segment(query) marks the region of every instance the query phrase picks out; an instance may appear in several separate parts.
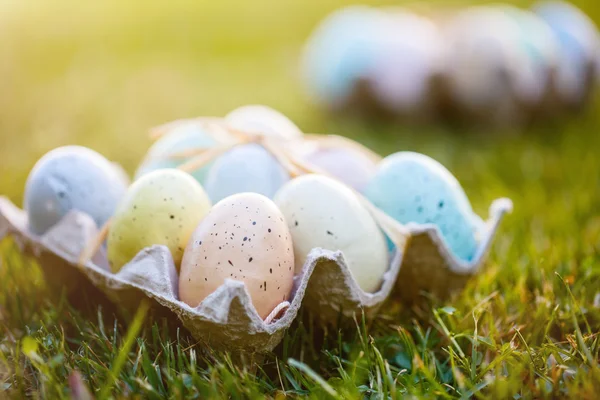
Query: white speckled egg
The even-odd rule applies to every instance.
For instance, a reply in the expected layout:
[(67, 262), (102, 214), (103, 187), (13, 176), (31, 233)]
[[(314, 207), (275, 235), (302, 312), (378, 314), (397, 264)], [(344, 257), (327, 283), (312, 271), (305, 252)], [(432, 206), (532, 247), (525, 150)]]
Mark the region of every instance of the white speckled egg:
[[(170, 168), (176, 168), (189, 160), (193, 157), (177, 158), (170, 158), (169, 156), (182, 151), (201, 148), (208, 148), (223, 144), (231, 143), (234, 140), (221, 131), (216, 131), (215, 134), (209, 132), (206, 127), (200, 124), (196, 121), (191, 120), (189, 121), (182, 121), (173, 125), (172, 129), (152, 145), (147, 154), (144, 160), (136, 172), (135, 177), (137, 178), (155, 170)], [(198, 182), (203, 183), (212, 163), (210, 163), (190, 173)]]
[(368, 157), (357, 150), (352, 148), (336, 147), (326, 147), (322, 148), (317, 148), (303, 157), (310, 164), (329, 174), (344, 183), (359, 191), (371, 180), (375, 173), (377, 167), (375, 163)]
[(266, 318), (277, 305), (289, 299), (293, 283), (294, 265), (294, 253), (291, 236), (282, 214), (273, 202), (264, 196), (253, 193), (242, 193), (225, 198), (216, 204), (198, 226), (187, 246), (181, 267), (179, 286), (180, 299), (192, 307), (196, 307), (228, 279), (244, 282), (254, 305), (261, 318)]
[(66, 146), (52, 150), (41, 158), (34, 166), (28, 177), (25, 189), (24, 200), (24, 207), (28, 216), (29, 229), (36, 234), (43, 234), (54, 225), (71, 210), (78, 210), (91, 216), (100, 228), (111, 216), (127, 189), (127, 183), (121, 172), (109, 161), (93, 150), (79, 146)]
[(290, 178), (289, 174), (273, 155), (259, 144), (248, 144), (235, 147), (218, 158), (211, 168), (206, 179), (205, 188), (211, 200), (215, 203), (231, 195), (244, 192), (258, 193), (272, 198), (277, 190)]
[(243, 131), (260, 134), (270, 137), (285, 139), (296, 139), (302, 137), (302, 132), (291, 120), (281, 113), (268, 106), (260, 105), (247, 105), (238, 108), (230, 112), (225, 118), (229, 125), (233, 128)]
[(388, 267), (388, 252), (385, 237), (370, 214), (363, 206), (358, 198), (352, 190), (333, 179), (321, 175), (311, 174), (299, 177), (285, 184), (276, 195), (274, 200), (284, 215), (292, 235), (297, 273), (301, 270), (310, 251), (317, 247), (334, 251), (341, 250), (352, 274), (358, 284), (364, 291), (373, 292), (379, 288), (382, 278)]
[(130, 187), (117, 209), (109, 230), (107, 246), (109, 263), (113, 272), (117, 272), (141, 250), (152, 245), (164, 245), (169, 248), (176, 266), (179, 266), (186, 245), (195, 228), (211, 207), (210, 200), (199, 183), (187, 173), (174, 169), (163, 169), (148, 173), (134, 182)]
[(365, 196), (376, 206), (401, 223), (436, 224), (449, 247), (456, 256), (464, 260), (470, 260), (476, 252), (477, 244), (475, 237), (476, 221), (468, 199), (456, 178), (438, 162), (424, 155), (411, 152), (399, 152), (385, 158), (381, 163), (377, 173), (364, 191)]

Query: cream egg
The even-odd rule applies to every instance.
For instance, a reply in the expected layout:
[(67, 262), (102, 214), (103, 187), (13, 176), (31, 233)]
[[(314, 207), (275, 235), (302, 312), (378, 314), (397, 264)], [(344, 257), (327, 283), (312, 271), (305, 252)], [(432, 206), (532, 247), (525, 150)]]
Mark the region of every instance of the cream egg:
[(261, 134), (268, 137), (284, 139), (288, 140), (302, 138), (302, 132), (290, 119), (280, 112), (270, 107), (262, 105), (247, 105), (237, 108), (226, 115), (225, 120), (232, 128), (251, 133)]
[(180, 264), (185, 247), (195, 228), (211, 207), (210, 201), (202, 187), (190, 174), (174, 169), (163, 169), (148, 173), (134, 182), (130, 187), (117, 209), (109, 229), (107, 247), (109, 263), (113, 272), (117, 272), (141, 250), (152, 245), (164, 245), (169, 248), (176, 266)]
[(382, 278), (388, 267), (389, 257), (385, 237), (368, 211), (364, 208), (356, 194), (342, 183), (321, 175), (311, 174), (299, 177), (285, 184), (275, 196), (274, 200), (284, 215), (292, 235), (297, 273), (301, 270), (310, 251), (314, 248), (321, 248), (333, 251), (341, 251), (350, 271), (358, 284), (364, 291), (373, 292), (379, 288)]
[(244, 282), (259, 316), (264, 319), (282, 302), (288, 300), (292, 289), (294, 270), (294, 252), (291, 235), (281, 212), (273, 202), (265, 196), (254, 193), (241, 193), (225, 198), (216, 204), (198, 226), (186, 248), (181, 266), (179, 285), (180, 299), (192, 307), (196, 307), (228, 279)]

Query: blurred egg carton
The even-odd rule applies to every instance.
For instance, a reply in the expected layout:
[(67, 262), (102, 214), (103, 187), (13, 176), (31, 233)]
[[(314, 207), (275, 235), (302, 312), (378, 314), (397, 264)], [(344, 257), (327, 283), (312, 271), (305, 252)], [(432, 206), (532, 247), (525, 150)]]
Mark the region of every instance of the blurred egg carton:
[(333, 323), (341, 315), (351, 317), (364, 312), (367, 317), (373, 317), (389, 296), (398, 296), (408, 301), (416, 300), (423, 292), (444, 296), (460, 291), (470, 277), (478, 272), (505, 213), (511, 211), (512, 203), (506, 199), (497, 200), (491, 206), (489, 219), (479, 224), (479, 243), (476, 255), (470, 262), (458, 260), (448, 248), (437, 226), (408, 224), (394, 240), (396, 250), (391, 257), (389, 269), (384, 275), (379, 289), (372, 294), (361, 290), (345, 262), (343, 253), (316, 248), (310, 252), (301, 272), (295, 276), (290, 301), (281, 303), (265, 320), (261, 319), (253, 305), (244, 283), (229, 279), (194, 309), (178, 299), (178, 275), (169, 250), (163, 246), (153, 246), (143, 250), (116, 274), (110, 272), (104, 249), (100, 249), (91, 260), (80, 266), (78, 260), (81, 253), (98, 234), (96, 224), (88, 215), (75, 211), (69, 212), (61, 221), (45, 234), (38, 236), (28, 230), (26, 213), (4, 197), (0, 197), (0, 238), (11, 235), (21, 249), (35, 258), (39, 263), (49, 286), (58, 290), (66, 287), (68, 291), (81, 294), (90, 283), (104, 293), (110, 301), (130, 312), (135, 311), (143, 299), (149, 298), (154, 306), (181, 323), (198, 341), (217, 349), (262, 353), (273, 350), (296, 317), (302, 304), (325, 323)]
[(504, 4), (458, 8), (438, 7), (387, 7), (349, 6), (333, 12), (320, 23), (307, 41), (302, 60), (302, 66), (308, 94), (315, 103), (331, 111), (393, 116), (404, 121), (457, 120), (469, 123), (482, 122), (488, 125), (520, 125), (561, 115), (569, 115), (589, 104), (598, 80), (598, 61), (600, 53), (600, 35), (592, 20), (570, 3), (547, 0), (527, 10)]

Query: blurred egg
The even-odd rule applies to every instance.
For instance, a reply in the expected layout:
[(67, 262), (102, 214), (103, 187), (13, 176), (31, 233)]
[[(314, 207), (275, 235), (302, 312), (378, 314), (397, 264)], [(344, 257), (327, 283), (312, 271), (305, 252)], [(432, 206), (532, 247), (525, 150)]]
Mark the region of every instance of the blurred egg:
[(185, 247), (195, 228), (211, 207), (210, 200), (199, 183), (187, 173), (174, 169), (161, 169), (144, 175), (132, 184), (117, 209), (109, 229), (107, 246), (108, 258), (112, 271), (117, 272), (143, 249), (155, 245), (163, 245), (169, 248), (176, 266), (179, 267)]
[(272, 154), (261, 145), (255, 143), (237, 146), (222, 155), (215, 161), (206, 178), (205, 188), (212, 201), (216, 202), (236, 193), (247, 192), (254, 192), (272, 198), (276, 192), (290, 177), (285, 169)]
[(431, 99), (432, 79), (442, 70), (442, 41), (438, 29), (433, 22), (428, 19), (407, 11), (397, 10), (381, 17), (378, 27), (380, 38), (373, 46), (372, 64), (368, 70), (368, 80), (375, 97), (387, 110), (404, 114), (424, 111)]
[(528, 71), (529, 65), (524, 51), (518, 44), (518, 35), (509, 19), (501, 12), (493, 7), (469, 7), (460, 12), (443, 27), (446, 70), (445, 75), (450, 95), (468, 117), (481, 118), (500, 123), (508, 123), (518, 118), (518, 110), (515, 103), (517, 88), (520, 83), (519, 78), (521, 71)]
[(40, 235), (44, 233), (54, 225), (71, 210), (77, 210), (85, 213), (92, 217), (99, 228), (110, 218), (127, 189), (127, 181), (117, 167), (97, 152), (81, 146), (65, 146), (53, 150), (44, 155), (35, 165), (29, 174), (26, 184), (24, 198), (24, 207), (28, 216), (29, 229), (34, 233)]
[(594, 70), (594, 64), (600, 50), (600, 39), (598, 31), (591, 19), (575, 6), (566, 2), (558, 1), (546, 1), (533, 6), (533, 11), (547, 23), (556, 36), (559, 46), (559, 62), (556, 75), (556, 89), (559, 95), (567, 104), (576, 106), (584, 102), (588, 95), (592, 86)]
[(558, 44), (553, 33), (546, 23), (534, 14), (511, 5), (498, 5), (497, 8), (507, 16), (517, 34), (518, 44), (526, 55), (527, 67), (519, 69), (517, 76), (518, 82), (516, 89), (519, 100), (527, 106), (534, 107), (542, 102), (551, 89), (551, 75), (556, 67), (558, 59)]
[[(227, 144), (233, 141), (225, 132), (215, 128), (214, 132), (209, 132), (207, 127), (192, 120), (186, 120), (182, 121), (176, 121), (168, 132), (154, 143), (149, 150), (144, 160), (136, 172), (135, 177), (137, 178), (155, 170), (170, 168), (176, 168), (193, 158), (193, 156), (176, 158), (170, 157), (176, 153), (196, 149), (215, 147), (220, 144)], [(210, 163), (195, 171), (191, 174), (198, 182), (203, 183), (210, 168)]]
[(300, 272), (310, 251), (314, 248), (320, 248), (342, 252), (349, 269), (359, 286), (366, 292), (373, 292), (379, 289), (384, 273), (388, 270), (388, 251), (384, 235), (370, 214), (363, 206), (353, 191), (337, 181), (321, 175), (312, 174), (302, 176), (292, 180), (280, 189), (274, 200), (284, 215), (292, 235), (296, 265), (296, 272)]
[(278, 304), (289, 299), (293, 283), (294, 267), (294, 254), (291, 236), (282, 214), (273, 202), (262, 195), (251, 193), (242, 193), (225, 198), (216, 204), (198, 226), (189, 242), (182, 261), (179, 288), (180, 299), (192, 307), (196, 307), (228, 279), (244, 282), (254, 305), (261, 318), (266, 318)]
[(335, 109), (341, 108), (345, 106), (354, 92), (357, 83), (362, 79), (367, 78), (369, 69), (373, 63), (373, 55), (374, 45), (379, 39), (377, 26), (383, 13), (376, 9), (364, 6), (349, 6), (336, 11), (323, 20), (311, 35), (305, 47), (303, 62), (303, 68), (309, 91), (315, 101)]
[(477, 244), (475, 237), (476, 221), (468, 199), (456, 178), (438, 162), (424, 155), (411, 152), (399, 152), (386, 157), (381, 163), (374, 178), (364, 190), (364, 195), (376, 206), (401, 223), (434, 224), (438, 227), (442, 235), (452, 252), (460, 259), (470, 260), (476, 252)]
[(230, 112), (225, 118), (227, 122), (232, 128), (252, 133), (256, 133), (271, 137), (289, 140), (293, 139), (302, 138), (302, 131), (286, 116), (270, 107), (262, 105), (247, 105), (238, 108)]
[(343, 147), (321, 147), (317, 146), (313, 150), (304, 155), (303, 158), (308, 164), (317, 168), (355, 189), (360, 191), (373, 177), (377, 168), (375, 163), (367, 156), (356, 149)]

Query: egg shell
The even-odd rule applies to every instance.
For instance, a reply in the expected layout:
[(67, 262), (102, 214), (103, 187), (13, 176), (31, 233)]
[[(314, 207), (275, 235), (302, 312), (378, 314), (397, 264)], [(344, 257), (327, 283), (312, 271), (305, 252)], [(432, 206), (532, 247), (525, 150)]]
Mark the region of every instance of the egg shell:
[(477, 244), (475, 237), (478, 218), (473, 217), (473, 212), (467, 197), (456, 178), (441, 164), (429, 157), (422, 154), (410, 152), (399, 152), (386, 157), (381, 163), (375, 176), (365, 189), (364, 194), (373, 204), (401, 223), (433, 224), (437, 225), (451, 251), (460, 259), (470, 260), (476, 252)]
[[(180, 123), (175, 124), (173, 128), (151, 146), (144, 160), (136, 172), (135, 177), (138, 178), (150, 172), (161, 169), (170, 168), (176, 168), (181, 165), (190, 160), (192, 157), (174, 159), (168, 156), (175, 153), (198, 148), (208, 148), (223, 144), (231, 143), (232, 139), (224, 135), (214, 135), (209, 132), (206, 127), (194, 121), (183, 121)], [(204, 166), (190, 173), (198, 182), (203, 183), (212, 163), (209, 163)]]
[(211, 200), (215, 203), (231, 195), (244, 192), (258, 193), (272, 198), (276, 192), (290, 177), (288, 173), (272, 154), (259, 144), (248, 144), (236, 147), (219, 157), (211, 168), (206, 179), (205, 188)]
[(107, 246), (109, 263), (113, 272), (117, 272), (141, 250), (152, 245), (164, 245), (169, 248), (176, 266), (180, 264), (185, 247), (195, 228), (211, 207), (210, 201), (201, 185), (187, 173), (174, 169), (161, 169), (147, 174), (135, 181), (130, 187), (115, 213), (109, 230)]
[(292, 235), (296, 265), (296, 272), (300, 272), (309, 253), (314, 248), (321, 248), (333, 251), (341, 251), (352, 275), (360, 287), (367, 292), (374, 292), (379, 288), (384, 274), (388, 268), (388, 251), (386, 246), (385, 237), (370, 214), (362, 205), (353, 191), (340, 182), (321, 175), (311, 174), (299, 177), (285, 184), (276, 195), (274, 200), (284, 215)]
[(368, 77), (374, 94), (380, 103), (387, 109), (394, 112), (416, 111), (420, 107), (424, 107), (430, 93), (433, 76), (439, 73), (442, 68), (442, 41), (438, 30), (432, 21), (411, 12), (397, 10), (382, 17), (378, 27), (380, 39), (374, 44), (373, 55), (373, 64), (369, 70)]
[(35, 165), (29, 175), (26, 184), (24, 198), (24, 207), (27, 211), (29, 228), (34, 234), (43, 234), (54, 225), (71, 210), (77, 210), (90, 215), (99, 227), (103, 225), (110, 218), (127, 188), (127, 183), (121, 172), (109, 161), (97, 152), (81, 146), (66, 146), (52, 150), (42, 157)]
[(336, 109), (345, 106), (355, 89), (357, 82), (367, 77), (373, 64), (373, 56), (376, 43), (380, 40), (378, 26), (383, 13), (376, 9), (365, 6), (348, 6), (334, 12), (321, 22), (307, 42), (303, 59), (303, 70), (310, 94), (317, 103), (321, 103)]
[(301, 138), (303, 134), (299, 128), (288, 118), (280, 112), (270, 107), (262, 105), (247, 105), (238, 108), (230, 112), (225, 119), (232, 128), (253, 133), (258, 133), (270, 137), (288, 140)]
[(589, 17), (579, 9), (570, 3), (559, 1), (545, 1), (534, 5), (533, 10), (538, 16), (546, 22), (555, 35), (559, 45), (559, 60), (556, 75), (556, 86), (558, 94), (566, 103), (576, 105), (584, 101), (589, 93), (591, 85), (589, 85), (594, 63), (600, 49), (600, 35), (597, 28)]
[(492, 119), (497, 118), (513, 119), (517, 111), (515, 103), (515, 95), (520, 84), (519, 78), (529, 67), (527, 56), (519, 44), (519, 38), (513, 24), (505, 14), (492, 7), (477, 6), (468, 8), (460, 12), (444, 26), (443, 31), (445, 42), (444, 49), (446, 64), (446, 74), (449, 91), (452, 97), (465, 113)]
[(194, 232), (185, 252), (182, 264), (179, 285), (180, 299), (192, 307), (196, 307), (228, 279), (244, 282), (258, 314), (264, 319), (282, 302), (288, 300), (293, 285), (294, 265), (294, 255), (292, 238), (282, 214), (274, 203), (264, 196), (253, 193), (241, 193), (226, 198), (215, 205)]
[(318, 148), (304, 157), (307, 162), (353, 188), (360, 191), (371, 180), (375, 173), (377, 166), (371, 159), (355, 149), (338, 147), (336, 148)]

